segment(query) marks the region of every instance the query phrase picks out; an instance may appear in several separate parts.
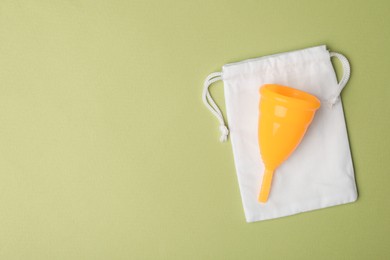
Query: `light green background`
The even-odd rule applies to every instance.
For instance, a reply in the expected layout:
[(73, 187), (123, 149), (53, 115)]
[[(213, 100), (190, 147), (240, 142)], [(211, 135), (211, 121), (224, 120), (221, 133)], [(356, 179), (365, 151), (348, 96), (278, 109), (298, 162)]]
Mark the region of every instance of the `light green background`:
[[(385, 1), (148, 1), (104, 1), (48, 0), (34, 1), (2, 0), (0, 6), (0, 259), (390, 259), (390, 191), (389, 152), (390, 112), (388, 102), (390, 98), (390, 1)], [(326, 43), (330, 49), (345, 54), (351, 61), (352, 77), (343, 93), (343, 98), (360, 199), (355, 203), (253, 224), (245, 223), (230, 143), (220, 144), (217, 122), (201, 103), (202, 80), (211, 72), (219, 70), (224, 63), (275, 53), (314, 46)], [(222, 82), (210, 88), (219, 104), (223, 105)]]

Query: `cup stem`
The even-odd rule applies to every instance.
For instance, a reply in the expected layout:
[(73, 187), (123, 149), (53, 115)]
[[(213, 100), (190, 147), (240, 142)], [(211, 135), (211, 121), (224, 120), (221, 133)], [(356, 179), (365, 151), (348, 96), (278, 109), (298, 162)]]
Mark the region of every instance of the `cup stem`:
[(274, 170), (272, 169), (268, 169), (266, 168), (264, 172), (262, 184), (260, 194), (259, 193), (258, 201), (262, 203), (266, 203), (268, 199), (271, 187)]

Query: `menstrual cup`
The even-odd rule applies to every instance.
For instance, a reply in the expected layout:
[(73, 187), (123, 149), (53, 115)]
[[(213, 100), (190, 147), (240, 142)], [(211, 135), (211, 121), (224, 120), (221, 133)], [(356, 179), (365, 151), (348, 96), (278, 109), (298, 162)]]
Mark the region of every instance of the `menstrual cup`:
[(291, 155), (301, 141), (315, 114), (315, 112), (320, 106), (320, 101), (314, 96), (305, 92), (289, 87), (273, 84), (265, 84), (260, 89), (260, 108), (258, 136), (260, 151), (265, 168), (260, 194), (258, 198), (258, 202), (266, 203), (269, 195), (273, 176), (275, 169)]

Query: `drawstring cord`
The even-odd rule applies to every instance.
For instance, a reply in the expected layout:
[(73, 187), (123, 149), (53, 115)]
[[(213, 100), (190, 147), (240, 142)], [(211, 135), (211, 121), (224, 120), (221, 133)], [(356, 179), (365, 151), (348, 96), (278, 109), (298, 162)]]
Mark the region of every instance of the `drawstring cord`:
[(339, 88), (335, 95), (331, 98), (328, 101), (329, 104), (331, 108), (340, 100), (340, 95), (343, 89), (347, 83), (350, 77), (350, 65), (348, 59), (343, 55), (339, 53), (334, 52), (330, 52), (330, 57), (335, 57), (339, 59), (342, 65), (343, 69), (343, 74), (342, 78), (339, 83)]
[(221, 111), (212, 98), (210, 94), (209, 89), (210, 85), (217, 81), (222, 80), (222, 72), (214, 72), (209, 75), (206, 79), (204, 83), (204, 87), (203, 91), (202, 96), (203, 101), (206, 106), (218, 120), (220, 124), (219, 128), (221, 133), (220, 141), (222, 142), (226, 142), (229, 134), (229, 130), (224, 121), (223, 115), (222, 115)]
[[(229, 130), (225, 123), (223, 116), (221, 111), (211, 96), (209, 90), (210, 85), (222, 79), (223, 72), (214, 72), (209, 75), (206, 79), (204, 83), (204, 87), (203, 91), (202, 96), (203, 101), (206, 106), (218, 120), (220, 124), (219, 128), (221, 133), (220, 142), (226, 142), (229, 134)], [(350, 77), (350, 65), (347, 58), (343, 55), (339, 53), (334, 52), (330, 52), (330, 57), (335, 57), (339, 59), (342, 65), (343, 69), (343, 74), (342, 78), (338, 84), (339, 88), (335, 95), (326, 101), (330, 106), (331, 108), (340, 101), (340, 95), (343, 89), (347, 83)]]

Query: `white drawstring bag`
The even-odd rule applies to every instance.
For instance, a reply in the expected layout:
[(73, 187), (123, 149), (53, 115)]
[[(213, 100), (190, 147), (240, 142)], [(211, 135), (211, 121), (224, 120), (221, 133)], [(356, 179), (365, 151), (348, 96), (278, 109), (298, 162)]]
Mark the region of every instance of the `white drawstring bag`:
[[(326, 46), (319, 46), (300, 50), (262, 57), (225, 65), (222, 72), (213, 73), (208, 76), (204, 84), (203, 101), (212, 113), (218, 118), (222, 134), (221, 141), (226, 141), (229, 134), (232, 145), (236, 169), (245, 215), (247, 222), (261, 221), (352, 202), (358, 199), (348, 138), (340, 95), (350, 76), (350, 69), (348, 60), (341, 54), (327, 51)], [(267, 83), (289, 86), (313, 94), (321, 100), (321, 105), (303, 139), (297, 148), (287, 160), (276, 169), (268, 202), (264, 204), (257, 201), (263, 177), (264, 166), (262, 162), (258, 145), (259, 87)], [(221, 111), (213, 100), (208, 90), (210, 84), (223, 79), (224, 85), (227, 115), (230, 131), (225, 124)], [(339, 84), (331, 62), (331, 57), (337, 57), (342, 63), (344, 74)]]

